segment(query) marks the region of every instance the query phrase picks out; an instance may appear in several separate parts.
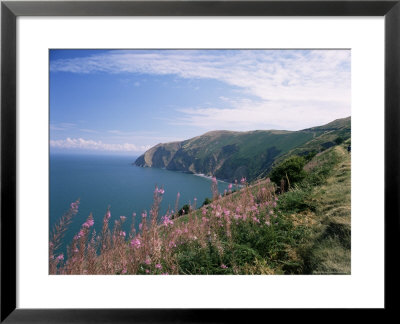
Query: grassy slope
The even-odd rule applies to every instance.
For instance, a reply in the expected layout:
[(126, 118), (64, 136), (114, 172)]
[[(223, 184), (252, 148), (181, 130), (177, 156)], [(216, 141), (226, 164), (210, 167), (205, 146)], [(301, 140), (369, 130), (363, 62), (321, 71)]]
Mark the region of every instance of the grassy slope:
[(308, 152), (315, 151), (319, 152), (325, 150), (329, 145), (333, 146), (335, 145), (334, 140), (339, 136), (345, 139), (350, 138), (351, 132), (351, 117), (346, 117), (348, 118), (339, 119), (327, 124), (323, 126), (315, 127), (304, 130), (310, 132), (320, 132), (313, 134), (318, 134), (310, 140), (303, 144), (296, 147), (281, 155), (274, 161), (274, 165), (281, 163), (283, 160), (292, 155), (302, 155)]
[(351, 270), (351, 264), (350, 260), (351, 254), (351, 154), (348, 153), (344, 145), (335, 146), (329, 153), (337, 162), (327, 180), (326, 184), (316, 187), (313, 191), (313, 198), (316, 208), (314, 219), (315, 223), (313, 226), (314, 231), (313, 242), (303, 251), (305, 260), (306, 272), (311, 273), (342, 273), (349, 274)]
[[(347, 145), (343, 144), (331, 148), (315, 156), (305, 167), (310, 177), (309, 182), (315, 181), (313, 177), (318, 176), (320, 182), (316, 185), (306, 184), (292, 189), (281, 196), (279, 206), (282, 213), (282, 219), (286, 219), (289, 224), (293, 225), (285, 241), (283, 250), (276, 249), (279, 253), (278, 259), (272, 255), (262, 258), (257, 257), (254, 262), (250, 262), (242, 268), (241, 272), (252, 274), (273, 274), (286, 273), (309, 274), (350, 274), (351, 270), (351, 215), (350, 195), (351, 191), (351, 157), (346, 149)], [(256, 194), (260, 187), (264, 184), (266, 180), (260, 180), (249, 188)], [(195, 215), (201, 217), (200, 212), (196, 211), (190, 215), (182, 216), (178, 222), (182, 221), (187, 222), (188, 218)], [(239, 199), (241, 192), (236, 192), (230, 197), (222, 197), (221, 204), (226, 199)], [(242, 242), (236, 246), (240, 248), (246, 246), (254, 255), (258, 255), (252, 248)]]

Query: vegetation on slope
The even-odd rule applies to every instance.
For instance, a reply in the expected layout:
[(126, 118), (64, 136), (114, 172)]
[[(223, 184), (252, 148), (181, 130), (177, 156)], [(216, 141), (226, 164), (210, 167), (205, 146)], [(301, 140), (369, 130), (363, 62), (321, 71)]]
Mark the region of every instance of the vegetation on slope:
[(228, 193), (219, 196), (213, 180), (213, 200), (199, 209), (192, 209), (188, 214), (178, 217), (177, 213), (167, 212), (159, 223), (159, 206), (165, 189), (156, 187), (154, 193), (154, 203), (150, 212), (141, 214), (141, 222), (138, 232), (133, 227), (130, 233), (125, 233), (122, 228), (125, 218), (121, 216), (110, 230), (111, 211), (107, 211), (103, 220), (102, 233), (95, 233), (92, 229), (94, 221), (90, 215), (70, 244), (67, 257), (57, 251), (65, 225), (78, 210), (79, 202), (72, 203), (70, 210), (57, 226), (50, 241), (49, 258), (50, 273), (55, 274), (279, 274), (350, 273), (350, 157), (345, 143), (330, 148), (312, 157), (298, 172), (304, 175), (295, 182), (293, 175), (284, 170), (292, 165), (284, 162), (280, 167), (289, 180), (285, 185), (285, 178), (275, 183), (268, 178), (249, 184), (242, 178), (242, 186), (230, 187)]
[(248, 132), (214, 131), (205, 134), (182, 142), (176, 142), (157, 145), (147, 151), (135, 161), (135, 165), (143, 167), (150, 167), (165, 168), (171, 170), (205, 174), (232, 182), (245, 176), (250, 181), (265, 177), (271, 169), (271, 165), (282, 162), (287, 157), (295, 154), (300, 155), (306, 155), (312, 152), (317, 153), (335, 145), (338, 138), (346, 139), (350, 137), (350, 117), (334, 121), (326, 125), (294, 132), (290, 131), (278, 131), (274, 130), (266, 131), (261, 130)]

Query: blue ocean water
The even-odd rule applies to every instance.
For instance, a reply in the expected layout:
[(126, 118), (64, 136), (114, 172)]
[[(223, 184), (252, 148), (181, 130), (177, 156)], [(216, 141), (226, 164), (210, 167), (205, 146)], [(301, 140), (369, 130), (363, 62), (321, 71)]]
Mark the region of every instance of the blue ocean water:
[[(110, 206), (111, 216), (110, 225), (121, 216), (126, 216), (125, 230), (129, 231), (131, 225), (133, 212), (137, 214), (135, 227), (140, 223), (140, 215), (145, 210), (149, 211), (153, 202), (153, 194), (155, 186), (163, 187), (165, 191), (161, 205), (162, 215), (169, 209), (174, 209), (177, 193), (180, 192), (179, 208), (197, 198), (197, 206), (201, 205), (206, 197), (211, 197), (211, 179), (191, 174), (153, 168), (143, 168), (132, 165), (136, 158), (131, 156), (68, 155), (60, 154), (51, 154), (50, 159), (50, 217), (49, 221), (51, 230), (56, 221), (69, 209), (71, 203), (80, 198), (79, 210), (65, 236), (64, 245), (69, 244), (91, 212), (95, 222), (94, 227), (98, 233), (101, 229), (102, 221), (108, 206)], [(221, 193), (228, 187), (228, 183), (218, 181), (218, 188)]]

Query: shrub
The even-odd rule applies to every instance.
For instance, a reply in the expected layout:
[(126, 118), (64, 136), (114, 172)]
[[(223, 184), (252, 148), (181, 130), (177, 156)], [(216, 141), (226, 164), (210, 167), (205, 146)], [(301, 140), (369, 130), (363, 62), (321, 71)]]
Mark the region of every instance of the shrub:
[(313, 157), (317, 154), (317, 151), (309, 151), (311, 152), (307, 152), (303, 157), (305, 158), (306, 162), (307, 162), (311, 161)]
[(344, 139), (343, 138), (339, 136), (339, 137), (336, 138), (335, 141), (336, 144), (339, 145), (344, 142)]
[(188, 214), (190, 210), (190, 205), (188, 204), (184, 204), (186, 205), (183, 205), (181, 209), (180, 209), (178, 213), (179, 215), (180, 216), (186, 214)]
[(202, 205), (203, 206), (208, 205), (213, 201), (207, 197), (206, 197)]
[(301, 181), (306, 177), (306, 173), (303, 169), (306, 162), (305, 158), (295, 155), (290, 157), (285, 160), (280, 164), (272, 169), (270, 176), (271, 180), (280, 186), (280, 182), (283, 178), (286, 182), (289, 178), (289, 185), (291, 186)]

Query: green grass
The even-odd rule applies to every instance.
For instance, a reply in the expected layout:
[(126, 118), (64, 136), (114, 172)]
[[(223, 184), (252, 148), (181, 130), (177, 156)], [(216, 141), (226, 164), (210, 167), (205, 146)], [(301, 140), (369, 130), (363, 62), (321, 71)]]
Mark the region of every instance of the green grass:
[[(347, 144), (343, 143), (316, 155), (304, 166), (307, 174), (305, 179), (280, 196), (276, 207), (277, 217), (273, 219), (274, 226), (260, 226), (250, 223), (243, 223), (232, 228), (232, 239), (228, 239), (224, 232), (219, 233), (220, 244), (217, 249), (215, 245), (202, 246), (194, 241), (180, 246), (178, 252), (178, 264), (180, 273), (191, 274), (351, 274), (351, 218), (350, 214), (351, 172), (351, 156), (346, 150)], [(201, 219), (201, 210), (197, 210), (188, 215), (184, 215), (176, 219), (176, 223), (187, 223), (192, 216)], [(256, 197), (265, 179), (252, 184), (246, 189)], [(222, 198), (221, 203), (227, 199), (239, 204), (242, 192), (238, 191)], [(227, 265), (226, 269), (221, 268), (221, 264)], [(261, 220), (266, 215), (260, 215)]]
[(333, 148), (330, 152), (326, 152), (333, 158), (328, 161), (335, 161), (334, 166), (327, 176), (326, 183), (313, 189), (312, 193), (315, 206), (315, 217), (316, 223), (313, 227), (313, 241), (306, 246), (302, 252), (304, 257), (306, 273), (324, 273), (350, 274), (351, 264), (351, 156), (346, 150), (345, 145), (340, 145)]

